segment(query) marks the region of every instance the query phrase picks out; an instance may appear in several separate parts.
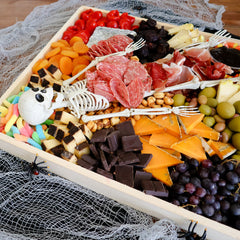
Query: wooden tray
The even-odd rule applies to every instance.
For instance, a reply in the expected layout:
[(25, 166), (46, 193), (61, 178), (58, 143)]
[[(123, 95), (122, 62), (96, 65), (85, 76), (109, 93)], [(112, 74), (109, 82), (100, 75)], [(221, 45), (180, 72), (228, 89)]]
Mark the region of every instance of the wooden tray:
[[(212, 239), (225, 240), (240, 239), (240, 231), (214, 221), (194, 213), (155, 197), (147, 195), (142, 192), (88, 170), (79, 166), (66, 161), (60, 158), (19, 141), (0, 132), (0, 148), (8, 152), (29, 162), (33, 161), (36, 154), (39, 156), (39, 161), (45, 160), (50, 172), (52, 172), (69, 180), (106, 196), (119, 202), (158, 218), (167, 218), (172, 220), (185, 230), (188, 226), (191, 220), (199, 222), (195, 230), (195, 231), (201, 235), (206, 227), (207, 229), (207, 238)], [(10, 96), (19, 93), (21, 87), (27, 83), (32, 73), (32, 68), (34, 64), (38, 59), (43, 58), (46, 53), (50, 50), (51, 43), (61, 38), (63, 33), (67, 27), (73, 25), (79, 17), (81, 12), (90, 8), (86, 6), (83, 6), (78, 9), (49, 42), (20, 75), (0, 99), (0, 104)], [(166, 30), (174, 26), (174, 25), (159, 22), (158, 27), (163, 26)], [(94, 10), (101, 10), (106, 15), (107, 11), (101, 9), (91, 8)], [(136, 18), (135, 23), (141, 22), (142, 18)], [(202, 34), (207, 37), (211, 36), (211, 34), (202, 32)], [(240, 44), (240, 40), (232, 39), (232, 41)]]

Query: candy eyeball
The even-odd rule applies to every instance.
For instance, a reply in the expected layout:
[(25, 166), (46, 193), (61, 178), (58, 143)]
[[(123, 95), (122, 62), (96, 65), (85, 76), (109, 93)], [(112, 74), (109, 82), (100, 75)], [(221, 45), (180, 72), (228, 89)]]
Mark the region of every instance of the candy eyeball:
[(50, 117), (54, 110), (52, 107), (53, 93), (53, 89), (51, 88), (46, 88), (42, 89), (38, 88), (34, 88), (28, 90), (21, 95), (19, 101), (18, 106), (19, 112), (22, 118), (28, 123), (32, 125), (37, 125), (42, 123), (48, 119)]

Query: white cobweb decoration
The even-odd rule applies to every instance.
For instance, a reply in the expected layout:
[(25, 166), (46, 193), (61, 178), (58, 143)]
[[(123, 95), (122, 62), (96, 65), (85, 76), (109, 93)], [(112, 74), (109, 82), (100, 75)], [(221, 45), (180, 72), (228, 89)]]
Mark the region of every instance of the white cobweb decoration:
[(122, 205), (117, 202), (57, 176), (49, 176), (42, 173), (37, 176), (33, 176), (31, 182), (27, 169), (27, 163), (19, 159), (1, 151), (0, 154), (0, 239), (8, 240), (11, 239), (42, 239), (46, 240), (63, 239), (87, 239), (91, 240), (108, 239), (128, 239), (155, 240), (159, 239), (168, 240), (173, 240), (177, 239), (177, 227), (172, 221), (164, 219), (158, 221), (154, 223), (152, 217), (127, 206)]
[[(38, 176), (33, 176), (32, 182), (26, 169), (28, 164), (24, 161), (0, 150), (0, 239), (9, 240), (15, 239), (19, 240), (42, 239), (46, 240), (65, 239), (126, 239), (155, 240), (160, 239), (173, 240), (177, 239), (177, 226), (170, 220), (162, 219), (154, 223), (152, 217), (123, 205), (57, 176), (49, 176), (42, 173)], [(125, 0), (120, 1), (114, 0), (107, 1), (81, 0), (60, 0), (49, 5), (37, 7), (23, 22), (18, 22), (14, 25), (0, 30), (0, 95), (2, 95), (10, 85), (27, 66), (37, 54), (78, 8), (83, 5), (101, 8), (108, 10), (117, 9), (121, 12), (127, 12), (138, 17), (146, 15), (160, 21), (181, 24), (187, 22), (191, 22), (201, 29), (205, 27), (216, 29), (222, 28), (221, 18), (225, 7), (211, 4), (206, 0), (159, 0), (155, 1)]]

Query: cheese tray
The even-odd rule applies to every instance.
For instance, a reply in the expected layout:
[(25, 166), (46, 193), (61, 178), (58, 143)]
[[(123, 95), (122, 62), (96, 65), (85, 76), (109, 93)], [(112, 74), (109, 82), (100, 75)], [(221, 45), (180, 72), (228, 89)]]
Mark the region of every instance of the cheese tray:
[[(143, 192), (111, 179), (65, 160), (62, 158), (54, 155), (23, 142), (19, 141), (14, 138), (3, 133), (0, 133), (1, 150), (2, 149), (31, 163), (37, 154), (39, 161), (46, 161), (49, 171), (90, 189), (100, 194), (102, 194), (119, 202), (130, 206), (157, 218), (168, 218), (172, 220), (182, 228), (187, 229), (191, 220), (198, 222), (197, 228), (195, 230), (200, 236), (203, 233), (205, 228), (207, 228), (207, 239), (240, 239), (240, 233), (237, 229), (233, 228), (192, 212), (183, 208), (156, 197), (148, 195)], [(22, 90), (22, 86), (26, 85), (32, 75), (32, 70), (39, 59), (43, 59), (47, 53), (51, 51), (52, 44), (62, 38), (64, 32), (78, 20), (81, 13), (90, 8), (86, 6), (83, 6), (78, 9), (49, 42), (20, 75), (0, 99), (0, 105), (4, 104), (5, 100), (11, 96), (16, 95)], [(161, 28), (163, 25), (166, 30), (174, 28), (176, 26), (165, 23), (157, 23), (157, 27)], [(200, 34), (207, 39), (213, 35), (209, 33), (201, 32)], [(143, 19), (136, 17), (134, 25), (138, 25)], [(95, 11), (101, 11), (105, 16), (108, 12), (104, 10), (91, 8)], [(231, 42), (233, 42), (240, 45), (240, 41), (235, 39), (231, 39)], [(65, 107), (65, 105), (61, 106), (59, 107)]]

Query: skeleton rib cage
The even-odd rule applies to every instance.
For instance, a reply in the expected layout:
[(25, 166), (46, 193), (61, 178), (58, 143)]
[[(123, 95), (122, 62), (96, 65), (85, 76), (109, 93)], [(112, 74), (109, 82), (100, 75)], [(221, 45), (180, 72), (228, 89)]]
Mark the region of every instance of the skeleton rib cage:
[(82, 80), (75, 83), (70, 86), (63, 87), (62, 91), (64, 95), (65, 100), (68, 104), (67, 105), (73, 115), (79, 118), (83, 115), (88, 111), (94, 111), (108, 108), (109, 106), (109, 102), (105, 97), (89, 92), (86, 87), (86, 80)]

